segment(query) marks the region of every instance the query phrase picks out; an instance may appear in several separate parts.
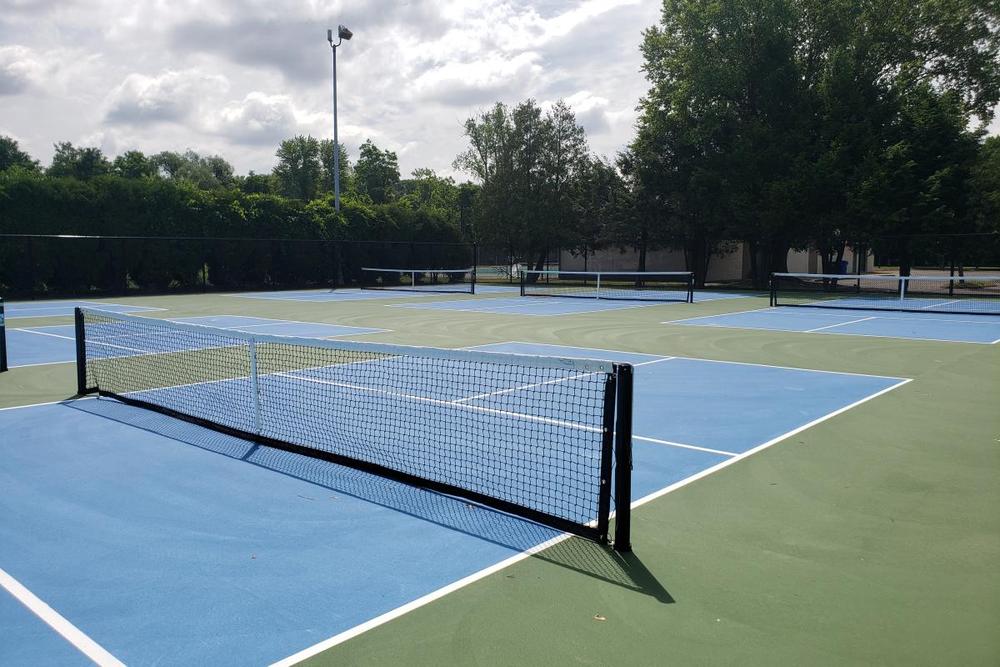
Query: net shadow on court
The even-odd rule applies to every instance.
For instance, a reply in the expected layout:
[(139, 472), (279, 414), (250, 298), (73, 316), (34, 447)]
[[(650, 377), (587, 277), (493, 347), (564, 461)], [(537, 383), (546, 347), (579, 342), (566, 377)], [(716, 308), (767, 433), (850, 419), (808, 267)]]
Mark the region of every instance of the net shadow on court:
[[(324, 501), (342, 494), (465, 534), (519, 552), (529, 550), (562, 535), (558, 530), (509, 514), (436, 492), (411, 486), (372, 474), (257, 444), (150, 411), (135, 408), (111, 399), (68, 400), (64, 406), (167, 438), (175, 442), (234, 459), (316, 485), (316, 496), (305, 500)], [(581, 538), (569, 537), (537, 553), (533, 557), (583, 575), (670, 603), (675, 601), (636, 555), (616, 553), (612, 548)]]

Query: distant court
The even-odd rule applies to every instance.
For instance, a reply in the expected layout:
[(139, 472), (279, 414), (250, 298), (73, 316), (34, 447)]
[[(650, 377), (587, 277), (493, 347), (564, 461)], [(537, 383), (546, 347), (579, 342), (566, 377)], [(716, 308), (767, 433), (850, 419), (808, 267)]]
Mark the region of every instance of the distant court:
[(978, 315), (947, 314), (927, 312), (917, 313), (882, 311), (816, 309), (796, 307), (778, 307), (765, 309), (699, 317), (663, 322), (672, 325), (809, 333), (880, 337), (949, 342), (993, 344), (1000, 342), (1000, 318)]

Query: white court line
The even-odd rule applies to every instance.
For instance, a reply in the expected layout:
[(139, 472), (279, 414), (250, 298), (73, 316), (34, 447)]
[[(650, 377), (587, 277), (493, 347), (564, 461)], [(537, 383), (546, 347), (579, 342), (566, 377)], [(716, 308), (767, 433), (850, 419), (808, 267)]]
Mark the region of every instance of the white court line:
[(945, 306), (955, 303), (959, 303), (961, 301), (953, 299), (954, 300), (950, 300), (942, 302), (930, 304), (922, 307), (919, 309), (924, 310)]
[[(725, 364), (740, 365), (791, 370), (803, 372), (821, 373), (889, 379), (908, 379), (899, 377), (842, 371), (836, 371), (766, 364), (751, 362), (732, 361), (683, 356), (661, 357), (657, 360), (686, 360)], [(658, 356), (651, 353), (635, 352), (597, 348), (582, 347), (559, 344), (520, 341), (513, 340), (496, 343), (491, 343), (474, 346), (466, 349), (475, 349), (508, 344), (528, 345), (565, 348), (584, 351), (591, 350), (602, 352), (612, 352), (618, 354), (624, 354), (648, 356)], [(590, 357), (567, 355), (559, 355), (570, 358), (595, 358)], [(632, 366), (644, 365), (648, 362), (641, 362)]]
[(912, 379), (904, 379), (899, 382), (805, 424), (713, 466), (632, 502), (630, 507), (636, 508), (680, 488), (720, 470), (774, 445), (799, 433), (869, 401), (896, 389), (912, 381)]
[(326, 385), (335, 386), (371, 393), (396, 397), (446, 407), (460, 408), (465, 410), (544, 423), (579, 430), (600, 433), (604, 430), (600, 427), (594, 427), (550, 418), (471, 405), (427, 397), (342, 382), (338, 382), (280, 372), (273, 375), (294, 380)]
[(73, 402), (84, 400), (96, 400), (96, 397), (92, 396), (86, 396), (72, 399), (63, 399), (52, 401), (30, 404), (0, 408), (0, 411), (4, 411), (46, 406), (51, 405), (74, 403)]
[(365, 327), (359, 327), (351, 325), (347, 325), (315, 322), (301, 322), (289, 320), (289, 321), (270, 323), (265, 324), (245, 325), (231, 328), (235, 330), (243, 331), (247, 333), (254, 333), (246, 330), (251, 329), (255, 329), (264, 327), (285, 326), (288, 324), (302, 324), (315, 326), (357, 329), (358, 331), (333, 334), (324, 337), (330, 338), (334, 338), (343, 336), (390, 332), (391, 330), (381, 328)]
[(16, 599), (59, 634), (64, 639), (96, 664), (105, 667), (124, 667), (124, 663), (119, 660), (25, 587), (4, 570), (0, 568), (0, 586), (6, 590)]
[[(866, 337), (904, 341), (923, 341), (966, 344), (982, 344), (991, 345), (997, 342), (962, 340), (950, 338), (938, 338), (923, 336), (896, 336), (835, 331), (815, 331), (814, 333), (825, 335)], [(760, 333), (773, 332), (799, 334), (808, 332), (798, 329), (779, 329), (717, 324), (710, 324), (701, 326), (716, 328), (756, 332)], [(895, 318), (901, 321), (914, 321), (903, 318)], [(673, 322), (667, 321), (660, 324), (673, 324)], [(892, 319), (890, 318), (876, 318), (880, 319)]]
[[(304, 649), (280, 661), (273, 663), (272, 667), (289, 667), (417, 609), (488, 576), (496, 573), (569, 538), (570, 534), (564, 534), (456, 581), (428, 594)], [(746, 458), (802, 431), (908, 383), (912, 379), (905, 379), (900, 382), (848, 405), (722, 462), (631, 503), (630, 508), (636, 508)]]
[(335, 646), (415, 610), (497, 572), (501, 571), (540, 552), (573, 537), (569, 534), (562, 534), (458, 580), (401, 606), (340, 633), (272, 664), (271, 667), (289, 667), (307, 659)]
[(738, 453), (697, 446), (683, 443), (635, 435), (633, 434), (633, 439), (637, 440), (641, 440), (658, 444), (687, 449), (732, 457), (738, 456)]
[(27, 328), (18, 328), (11, 331), (22, 331), (38, 335), (47, 336), (73, 341), (75, 341), (75, 337), (52, 333), (40, 331), (35, 329)]
[[(143, 313), (161, 311), (166, 311), (166, 308), (142, 306), (129, 306), (125, 304), (119, 304), (115, 303), (109, 304), (99, 302), (87, 301), (72, 302), (74, 303), (95, 306), (114, 306), (135, 309), (130, 311), (132, 313)], [(23, 319), (53, 317), (72, 317), (74, 307), (70, 307), (70, 312), (53, 315), (41, 314), (7, 314), (5, 319)], [(67, 306), (48, 306), (31, 308), (32, 313), (44, 310), (61, 310), (67, 308)], [(12, 304), (7, 303), (5, 308), (9, 309)], [(130, 314), (127, 312), (117, 313), (120, 314)]]
[(674, 324), (694, 321), (713, 318), (723, 316), (736, 315), (744, 313), (763, 312), (761, 311), (776, 310), (773, 307), (765, 306), (766, 307), (731, 312), (699, 316), (661, 322), (661, 324)]
[[(619, 355), (624, 354), (635, 356), (641, 356), (653, 358), (652, 361), (660, 361), (674, 358), (676, 357), (666, 356), (640, 352), (631, 352), (620, 350), (614, 350), (602, 348), (578, 347), (560, 344), (531, 342), (511, 340), (494, 343), (488, 343), (460, 348), (467, 350), (474, 350), (502, 345), (515, 344), (524, 345), (543, 346), (560, 347), (569, 349), (584, 350), (593, 350), (601, 352), (611, 352)], [(587, 358), (579, 355), (570, 355), (569, 358), (576, 358), (581, 359)], [(647, 362), (638, 362), (641, 363), (649, 363)]]
[(13, 364), (9, 365), (10, 369), (19, 368), (36, 367), (41, 366), (54, 365), (70, 363), (75, 363), (75, 358), (71, 359), (59, 361), (41, 362), (25, 364)]
[[(698, 320), (736, 316), (746, 313), (757, 313), (775, 316), (789, 316), (808, 317), (812, 314), (826, 318), (835, 317), (841, 317), (850, 318), (855, 316), (851, 313), (841, 311), (856, 311), (878, 312), (873, 317), (883, 320), (926, 323), (931, 322), (943, 322), (973, 324), (991, 324), (982, 318), (968, 319), (962, 319), (950, 317), (939, 317), (927, 318), (919, 313), (909, 313), (905, 311), (891, 310), (878, 310), (859, 308), (852, 309), (844, 308), (835, 308), (804, 310), (800, 307), (792, 306), (777, 306), (715, 314), (661, 322), (661, 324), (673, 324), (693, 322)], [(924, 311), (936, 315), (948, 315), (952, 313), (935, 313), (931, 311)], [(725, 325), (714, 325), (729, 328), (747, 328)], [(800, 332), (802, 330), (786, 330)]]
[[(612, 300), (584, 299), (579, 299), (580, 303), (587, 304), (598, 303), (615, 305), (613, 308), (604, 308), (581, 310), (566, 312), (551, 312), (543, 313), (522, 311), (513, 314), (537, 317), (547, 317), (573, 315), (583, 315), (628, 309), (678, 304), (683, 302), (628, 302)], [(426, 308), (432, 304), (471, 303), (467, 300), (427, 302), (420, 304), (384, 304), (388, 307), (394, 307), (430, 310), (443, 310), (481, 314), (506, 314), (497, 311), (509, 308), (518, 308), (533, 305), (544, 305), (539, 299), (551, 300), (551, 297), (538, 297), (530, 303), (493, 307), (489, 310), (482, 310), (474, 308), (450, 308), (440, 307)], [(484, 299), (475, 303), (487, 304), (490, 300)], [(622, 305), (628, 303), (632, 305)]]
[(875, 319), (879, 319), (874, 316), (870, 316), (846, 321), (834, 324), (828, 325), (802, 331), (804, 333), (813, 333), (833, 328)]
[(554, 379), (526, 385), (521, 385), (506, 389), (489, 392), (450, 401), (453, 404), (461, 404), (467, 401), (471, 401), (534, 388), (554, 384), (562, 383), (596, 375), (599, 373), (591, 373), (578, 374), (570, 377)]

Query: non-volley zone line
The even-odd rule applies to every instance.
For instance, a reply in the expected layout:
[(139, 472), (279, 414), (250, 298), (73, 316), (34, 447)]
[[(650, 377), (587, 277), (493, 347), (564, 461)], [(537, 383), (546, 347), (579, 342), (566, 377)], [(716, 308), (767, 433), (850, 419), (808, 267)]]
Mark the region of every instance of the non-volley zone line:
[(103, 667), (125, 667), (123, 663), (46, 603), (6, 571), (0, 568), (0, 586), (38, 618), (47, 624), (61, 637), (94, 663)]
[(165, 308), (114, 303), (107, 303), (83, 300), (71, 300), (73, 301), (39, 302), (6, 302), (5, 307), (7, 320), (19, 319), (72, 316), (75, 308), (80, 306), (97, 308), (121, 314), (165, 311)]

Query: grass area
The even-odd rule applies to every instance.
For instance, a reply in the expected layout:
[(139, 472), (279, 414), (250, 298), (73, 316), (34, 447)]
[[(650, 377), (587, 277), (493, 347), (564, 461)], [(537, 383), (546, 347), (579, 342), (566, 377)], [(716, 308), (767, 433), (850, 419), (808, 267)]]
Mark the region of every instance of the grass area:
[[(906, 377), (914, 381), (634, 511), (633, 556), (624, 559), (581, 540), (569, 540), (318, 655), (309, 664), (665, 664), (824, 664), (997, 665), (1000, 659), (1000, 439), (1000, 346), (661, 325), (662, 321), (765, 307), (767, 298), (748, 298), (544, 318), (384, 307), (389, 303), (413, 303), (413, 299), (319, 303), (253, 300), (212, 295), (111, 299), (169, 309), (151, 316), (243, 315), (391, 329), (359, 339), (451, 347), (515, 340)], [(0, 407), (58, 400), (73, 394), (76, 376), (71, 364), (10, 370), (0, 377)], [(68, 318), (9, 321), (11, 327), (66, 323)]]

